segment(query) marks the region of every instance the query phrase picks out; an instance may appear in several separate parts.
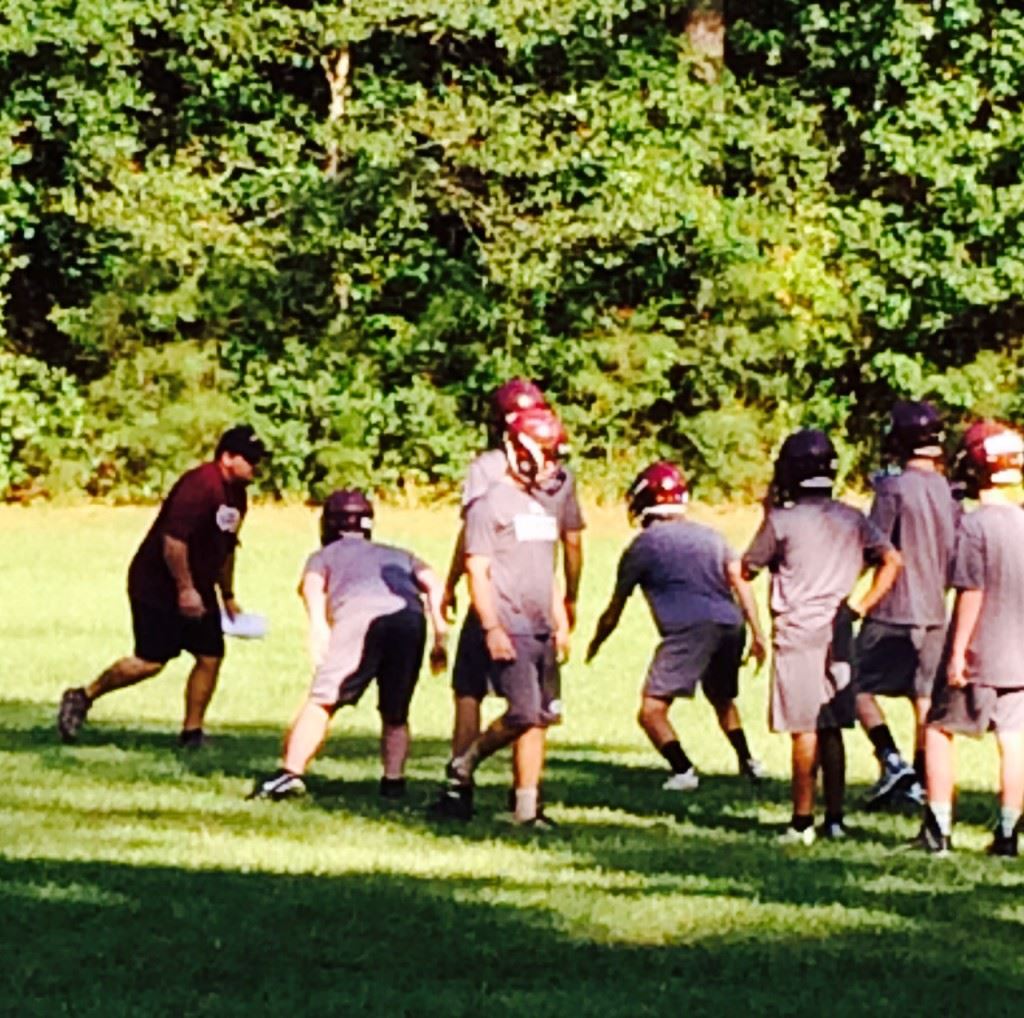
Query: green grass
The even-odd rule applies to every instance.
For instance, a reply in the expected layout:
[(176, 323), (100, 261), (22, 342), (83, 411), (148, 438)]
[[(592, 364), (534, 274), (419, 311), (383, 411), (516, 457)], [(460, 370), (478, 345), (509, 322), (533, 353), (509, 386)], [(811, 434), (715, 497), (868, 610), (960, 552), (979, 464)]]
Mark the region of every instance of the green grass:
[[(566, 671), (567, 723), (552, 736), (547, 794), (560, 830), (538, 837), (509, 828), (498, 817), (508, 780), (507, 755), (481, 770), (480, 817), (464, 828), (435, 828), (422, 817), (446, 757), (450, 715), (447, 681), (424, 677), (414, 705), (410, 800), (398, 809), (380, 805), (373, 699), (338, 717), (332, 739), (311, 774), (308, 800), (277, 805), (244, 801), (254, 775), (274, 766), (284, 728), (307, 688), (302, 611), (294, 592), (299, 570), (317, 535), (309, 510), (257, 508), (246, 526), (237, 587), (244, 606), (269, 613), (274, 628), (265, 643), (232, 643), (208, 723), (217, 744), (189, 757), (174, 750), (186, 661), (175, 662), (157, 679), (99, 702), (75, 748), (58, 745), (51, 724), (61, 688), (87, 679), (129, 647), (123, 572), (152, 509), (0, 510), (2, 697), (0, 701), (0, 950), (0, 1010), (26, 1015), (212, 1014), (567, 1015), (956, 1013), (1015, 1014), (1020, 1010), (1024, 870), (981, 855), (994, 802), (995, 752), (990, 742), (963, 745), (957, 855), (940, 862), (894, 851), (917, 827), (913, 816), (851, 812), (851, 843), (780, 850), (773, 837), (787, 817), (787, 740), (765, 731), (767, 679), (747, 675), (740, 704), (752, 743), (774, 776), (757, 794), (735, 775), (732, 754), (701, 699), (675, 708), (684, 743), (706, 777), (696, 795), (661, 793), (660, 762), (634, 725), (638, 687), (655, 638), (638, 598), (593, 668), (577, 659), (606, 595), (627, 530), (617, 513), (593, 513), (576, 659)], [(455, 527), (452, 509), (382, 513), (377, 536), (413, 547), (443, 568)], [(848, 736), (852, 803), (875, 775), (865, 738)], [(714, 517), (738, 545), (749, 536), (756, 516), (746, 510)], [(901, 744), (909, 740), (910, 711), (901, 703), (891, 711)]]

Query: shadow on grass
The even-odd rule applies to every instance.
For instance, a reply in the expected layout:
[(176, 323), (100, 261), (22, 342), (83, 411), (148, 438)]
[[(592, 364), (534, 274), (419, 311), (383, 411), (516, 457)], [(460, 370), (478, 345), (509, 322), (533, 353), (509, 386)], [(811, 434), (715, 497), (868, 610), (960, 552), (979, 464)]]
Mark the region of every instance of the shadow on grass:
[[(905, 890), (899, 914), (915, 917), (883, 928), (849, 922), (857, 915), (823, 915), (766, 934), (753, 913), (738, 921), (723, 904), (719, 923), (712, 908), (694, 922), (681, 915), (668, 942), (644, 943), (642, 932), (627, 940), (615, 933), (609, 915), (567, 917), (528, 885), (462, 878), (426, 879), (402, 874), (280, 875), (0, 858), (0, 947), (5, 951), (0, 988), (21, 1015), (48, 1015), (65, 1010), (80, 1015), (269, 1015), (296, 1014), (557, 1016), (779, 1014), (945, 1013), (1012, 1014), (1024, 988), (1024, 974), (1010, 942), (1013, 924), (995, 918), (993, 895), (950, 901)], [(641, 895), (624, 893), (608, 903), (620, 916), (645, 906)], [(821, 880), (846, 881), (849, 873), (837, 863), (820, 862)], [(1006, 947), (981, 956), (964, 948), (975, 938)]]

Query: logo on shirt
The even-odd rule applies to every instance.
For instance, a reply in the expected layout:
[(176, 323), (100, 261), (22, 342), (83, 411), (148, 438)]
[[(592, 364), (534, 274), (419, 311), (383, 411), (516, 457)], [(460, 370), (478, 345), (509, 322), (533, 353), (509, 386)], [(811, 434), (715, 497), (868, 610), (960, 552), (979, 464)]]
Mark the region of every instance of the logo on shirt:
[(223, 504), (218, 506), (215, 519), (217, 526), (221, 531), (234, 534), (238, 531), (241, 520), (241, 513), (239, 509)]

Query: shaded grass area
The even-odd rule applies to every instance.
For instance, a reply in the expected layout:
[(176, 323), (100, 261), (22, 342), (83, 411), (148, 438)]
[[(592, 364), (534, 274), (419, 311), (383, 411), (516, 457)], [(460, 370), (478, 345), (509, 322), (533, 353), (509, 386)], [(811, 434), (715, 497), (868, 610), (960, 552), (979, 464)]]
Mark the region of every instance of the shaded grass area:
[[(312, 770), (305, 802), (246, 802), (254, 777), (276, 766), (282, 732), (307, 683), (294, 579), (314, 532), (308, 511), (258, 512), (247, 532), (239, 586), (250, 606), (270, 613), (274, 627), (264, 644), (232, 644), (211, 716), (214, 745), (194, 755), (175, 749), (185, 663), (174, 663), (162, 677), (99, 702), (74, 748), (57, 743), (52, 723), (59, 689), (107, 664), (127, 637), (122, 570), (148, 512), (88, 512), (0, 514), (0, 567), (11, 582), (0, 606), (0, 760), (6, 776), (0, 798), (0, 1009), (20, 1014), (155, 1015), (356, 1013), (375, 1015), (566, 1015), (959, 1013), (1016, 1015), (1023, 982), (1024, 868), (981, 855), (993, 813), (994, 747), (964, 743), (955, 857), (941, 862), (900, 851), (918, 824), (912, 813), (859, 813), (854, 806), (876, 773), (863, 735), (849, 734), (851, 842), (782, 850), (774, 837), (788, 816), (788, 742), (764, 730), (766, 681), (746, 674), (741, 703), (752, 745), (768, 762), (772, 778), (757, 790), (735, 775), (732, 753), (701, 700), (675, 707), (684, 743), (703, 773), (697, 794), (662, 792), (663, 765), (635, 727), (636, 692), (654, 639), (641, 607), (635, 605), (594, 669), (572, 664), (566, 674), (567, 725), (553, 733), (545, 795), (561, 828), (541, 837), (508, 826), (502, 812), (510, 775), (506, 753), (480, 772), (479, 816), (466, 826), (434, 826), (424, 816), (447, 754), (450, 705), (447, 684), (424, 677), (414, 705), (409, 796), (397, 806), (380, 801), (373, 702), (340, 715), (327, 748)], [(584, 641), (605, 596), (624, 534), (609, 524), (590, 533), (579, 643)], [(383, 516), (380, 532), (442, 564), (453, 530), (449, 514)], [(910, 711), (892, 707), (896, 735), (906, 745)], [(750, 522), (743, 516), (725, 521), (739, 545)]]

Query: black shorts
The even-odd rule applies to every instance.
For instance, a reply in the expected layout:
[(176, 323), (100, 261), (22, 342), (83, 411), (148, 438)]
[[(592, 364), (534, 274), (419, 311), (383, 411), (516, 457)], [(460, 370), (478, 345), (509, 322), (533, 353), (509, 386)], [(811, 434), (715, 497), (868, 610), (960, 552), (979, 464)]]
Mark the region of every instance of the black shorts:
[(650, 664), (643, 690), (645, 696), (669, 700), (679, 697), (692, 697), (700, 684), (709, 700), (717, 702), (733, 699), (738, 695), (738, 681), (745, 641), (745, 625), (728, 625), (703, 621), (664, 635)]
[(550, 678), (552, 671), (557, 671), (557, 658), (553, 638), (548, 635), (523, 635), (511, 634), (510, 638), (516, 653), (515, 661), (494, 661), (487, 654), (486, 675), (492, 690), (508, 702), (504, 718), (509, 726), (525, 728), (541, 726), (546, 727), (561, 722), (561, 699), (550, 696), (553, 685)]
[[(482, 700), (491, 691), (489, 678), (492, 662), (486, 644), (486, 638), (475, 611), (471, 610), (467, 615), (460, 632), (452, 674), (452, 687), (457, 696)], [(552, 653), (551, 660), (545, 663), (542, 687), (546, 713), (557, 719), (561, 713), (561, 677), (557, 657)]]
[[(370, 683), (376, 678), (378, 689), (378, 710), (384, 723), (399, 725), (407, 721), (411, 701), (422, 665), (426, 636), (426, 619), (421, 611), (402, 610), (375, 619), (366, 630), (361, 658), (356, 669), (341, 679), (333, 696), (335, 708), (356, 704)], [(314, 684), (314, 698), (322, 699), (321, 683), (330, 679), (328, 674)]]
[(195, 656), (223, 658), (225, 649), (219, 611), (209, 611), (197, 619), (188, 619), (179, 612), (176, 605), (167, 607), (131, 600), (131, 608), (135, 656), (143, 660), (163, 664), (178, 656), (183, 650)]
[(868, 618), (862, 624), (856, 643), (855, 689), (859, 693), (926, 699), (931, 697), (945, 642), (946, 627), (942, 625), (929, 627), (892, 624), (884, 621)]

